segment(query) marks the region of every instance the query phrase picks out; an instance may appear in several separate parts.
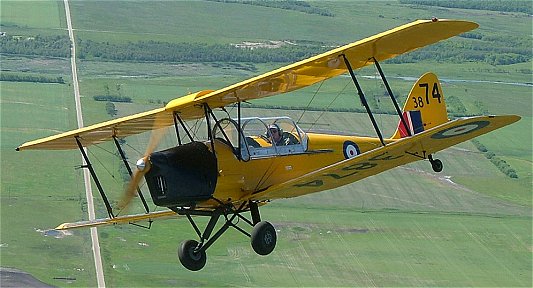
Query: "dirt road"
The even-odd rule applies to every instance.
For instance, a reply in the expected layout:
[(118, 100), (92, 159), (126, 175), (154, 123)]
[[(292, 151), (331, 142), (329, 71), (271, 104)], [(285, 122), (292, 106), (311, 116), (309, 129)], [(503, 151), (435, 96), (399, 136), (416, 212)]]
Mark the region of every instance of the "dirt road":
[[(64, 2), (68, 31), (71, 42), (71, 64), (76, 110), (78, 127), (80, 128), (84, 127), (82, 114), (82, 110), (79, 91), (79, 87), (76, 62), (76, 44), (72, 27), (71, 16), (68, 0), (64, 0)], [(99, 240), (97, 232), (97, 228), (90, 228), (93, 254), (94, 255), (96, 274), (98, 287), (105, 287), (105, 283), (100, 252)], [(95, 218), (93, 199), (90, 175), (88, 169), (83, 170), (87, 202), (89, 218), (89, 220), (94, 220)], [(86, 165), (85, 161), (82, 156), (83, 165)]]

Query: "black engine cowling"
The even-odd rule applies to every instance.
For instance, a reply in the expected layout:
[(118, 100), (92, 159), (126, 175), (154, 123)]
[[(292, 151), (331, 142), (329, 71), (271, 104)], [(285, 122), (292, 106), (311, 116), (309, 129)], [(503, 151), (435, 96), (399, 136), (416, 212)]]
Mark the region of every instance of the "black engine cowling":
[(196, 202), (206, 200), (210, 198), (214, 192), (216, 186), (218, 173), (216, 157), (209, 150), (205, 144), (198, 142), (192, 142), (187, 144), (161, 151), (152, 153), (150, 156), (151, 169), (144, 175), (154, 203), (159, 206), (169, 207), (186, 206), (193, 206)]

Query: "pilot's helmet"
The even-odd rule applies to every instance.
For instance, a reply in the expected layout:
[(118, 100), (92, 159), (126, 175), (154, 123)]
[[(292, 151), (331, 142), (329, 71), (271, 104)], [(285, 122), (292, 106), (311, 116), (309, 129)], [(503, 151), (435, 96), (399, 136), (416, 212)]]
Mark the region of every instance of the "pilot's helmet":
[(269, 129), (271, 134), (272, 134), (276, 132), (280, 133), (281, 135), (282, 131), (281, 128), (276, 124), (271, 124), (268, 126), (268, 130)]

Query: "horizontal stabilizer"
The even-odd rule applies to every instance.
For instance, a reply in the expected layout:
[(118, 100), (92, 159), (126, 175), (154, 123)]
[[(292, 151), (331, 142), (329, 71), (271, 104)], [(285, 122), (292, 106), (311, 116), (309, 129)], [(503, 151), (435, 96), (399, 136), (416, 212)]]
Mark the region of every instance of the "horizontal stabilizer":
[(112, 218), (107, 218), (99, 219), (69, 223), (64, 223), (56, 227), (55, 230), (66, 230), (80, 228), (86, 228), (116, 224), (129, 224), (137, 222), (144, 220), (151, 220), (157, 218), (164, 218), (177, 217), (178, 215), (174, 212), (170, 210), (163, 211), (153, 212), (145, 214), (129, 215)]

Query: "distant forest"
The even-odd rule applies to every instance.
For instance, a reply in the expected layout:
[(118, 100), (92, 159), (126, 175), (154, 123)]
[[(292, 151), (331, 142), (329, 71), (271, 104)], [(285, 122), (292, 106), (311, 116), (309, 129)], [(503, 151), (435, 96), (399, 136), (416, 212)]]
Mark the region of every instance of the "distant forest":
[[(288, 44), (282, 45), (278, 48), (239, 48), (229, 44), (175, 43), (156, 41), (143, 41), (120, 43), (101, 42), (78, 38), (77, 48), (78, 58), (86, 60), (110, 61), (153, 62), (231, 62), (264, 63), (272, 62), (291, 63), (323, 52), (331, 48), (333, 43), (295, 41), (295, 45)], [(446, 41), (391, 59), (389, 63), (398, 63), (415, 62), (428, 60), (433, 61), (458, 63), (465, 62), (482, 62), (494, 65), (504, 65), (528, 62), (532, 59), (531, 39), (504, 34), (486, 34), (481, 32), (473, 31), (461, 35), (452, 41)], [(0, 38), (0, 54), (53, 57), (70, 58), (70, 42), (68, 36), (19, 36), (5, 35)], [(477, 1), (455, 0), (399, 0), (402, 4), (489, 10), (508, 12), (520, 12), (532, 14), (532, 1), (511, 1), (495, 0)], [(263, 6), (334, 17), (332, 13), (304, 1), (288, 0), (284, 1), (208, 0), (219, 2)]]
[(485, 0), (481, 1), (463, 0), (398, 0), (402, 4), (411, 4), (442, 7), (453, 8), (483, 10), (507, 12), (520, 12), (529, 14), (533, 14), (533, 6), (531, 0)]
[[(297, 61), (318, 54), (327, 50), (326, 45), (284, 45), (279, 48), (257, 48), (253, 49), (237, 48), (231, 45), (190, 43), (174, 43), (154, 41), (145, 41), (122, 43), (112, 43), (78, 39), (78, 58), (88, 60), (150, 62), (242, 62), (257, 63), (278, 62), (285, 63)], [(493, 65), (504, 65), (531, 61), (532, 55), (529, 40), (508, 35), (494, 36), (488, 36), (475, 32), (469, 32), (460, 36), (470, 41), (449, 41), (435, 44), (420, 50), (391, 59), (389, 63), (398, 63), (415, 62), (427, 60), (458, 63), (466, 61), (471, 62), (484, 62)], [(34, 36), (36, 37), (22, 39), (10, 37), (1, 37), (0, 42), (0, 53), (15, 55), (30, 55), (65, 58), (70, 56), (70, 43), (67, 36)]]
[(312, 56), (327, 49), (315, 46), (285, 45), (277, 49), (262, 48), (248, 49), (238, 48), (231, 45), (191, 43), (173, 43), (154, 41), (147, 41), (131, 42), (120, 44), (105, 42), (97, 42), (89, 40), (78, 40), (79, 59), (94, 59), (120, 61), (182, 62), (247, 62), (256, 63), (279, 62), (290, 62)]
[(424, 60), (434, 60), (440, 62), (450, 62), (454, 63), (469, 62), (484, 62), (493, 65), (506, 65), (531, 61), (532, 56), (532, 52), (530, 44), (530, 39), (526, 39), (509, 35), (493, 36), (485, 36), (476, 32), (470, 32), (459, 35), (463, 38), (479, 40), (481, 41), (447, 41), (428, 46), (423, 49), (402, 55), (390, 60), (389, 63), (397, 63), (416, 62)]
[(289, 10), (297, 11), (309, 14), (315, 14), (323, 16), (334, 17), (333, 13), (325, 9), (312, 6), (311, 4), (305, 1), (291, 0), (276, 1), (262, 0), (207, 0), (208, 1), (227, 3), (235, 3), (242, 4), (259, 6)]
[(38, 35), (33, 37), (13, 36), (4, 36), (0, 37), (0, 53), (6, 54), (25, 55), (34, 55), (65, 58), (70, 57), (70, 40), (68, 36), (44, 36)]
[(0, 81), (21, 82), (27, 82), (48, 83), (52, 83), (65, 84), (65, 82), (62, 76), (37, 75), (34, 74), (30, 75), (24, 75), (2, 71), (0, 75)]

